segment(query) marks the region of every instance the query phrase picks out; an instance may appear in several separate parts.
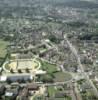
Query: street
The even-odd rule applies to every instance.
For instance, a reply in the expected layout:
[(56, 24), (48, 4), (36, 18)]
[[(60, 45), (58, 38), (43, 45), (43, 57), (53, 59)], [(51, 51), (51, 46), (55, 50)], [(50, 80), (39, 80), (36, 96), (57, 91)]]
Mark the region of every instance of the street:
[(77, 60), (78, 65), (81, 70), (81, 73), (90, 84), (91, 85), (96, 96), (98, 97), (98, 91), (94, 84), (93, 83), (89, 78), (88, 74), (84, 71), (83, 65), (81, 63), (80, 57), (76, 49), (72, 44), (72, 42), (71, 44), (67, 37), (66, 34), (64, 37), (66, 42), (67, 42), (68, 45), (70, 49), (75, 56)]

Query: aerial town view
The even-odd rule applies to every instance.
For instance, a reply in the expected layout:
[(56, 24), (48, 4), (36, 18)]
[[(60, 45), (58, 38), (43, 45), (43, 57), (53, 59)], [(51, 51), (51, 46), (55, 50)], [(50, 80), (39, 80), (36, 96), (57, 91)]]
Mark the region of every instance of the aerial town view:
[(0, 0), (0, 100), (98, 100), (98, 0)]

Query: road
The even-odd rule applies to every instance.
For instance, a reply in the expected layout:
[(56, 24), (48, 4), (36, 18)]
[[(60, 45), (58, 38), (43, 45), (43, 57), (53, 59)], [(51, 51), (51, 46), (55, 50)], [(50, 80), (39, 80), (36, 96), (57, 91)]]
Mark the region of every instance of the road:
[(78, 89), (77, 83), (74, 83), (74, 87), (76, 87), (74, 89), (77, 100), (82, 100), (82, 98), (79, 90)]
[(73, 83), (71, 83), (70, 86), (70, 91), (72, 99), (73, 100), (77, 100), (77, 99), (74, 89)]
[(50, 86), (52, 86), (63, 85), (68, 83), (73, 82), (73, 76), (70, 80), (62, 82), (59, 82), (49, 83), (37, 82), (35, 82), (39, 85)]
[(72, 42), (71, 44), (67, 37), (65, 34), (64, 38), (70, 49), (75, 56), (77, 60), (78, 65), (81, 71), (81, 74), (85, 77), (92, 87), (94, 92), (97, 97), (98, 97), (98, 91), (94, 84), (93, 83), (90, 79), (88, 75), (84, 70), (83, 65), (81, 63), (80, 57), (76, 49), (72, 44)]

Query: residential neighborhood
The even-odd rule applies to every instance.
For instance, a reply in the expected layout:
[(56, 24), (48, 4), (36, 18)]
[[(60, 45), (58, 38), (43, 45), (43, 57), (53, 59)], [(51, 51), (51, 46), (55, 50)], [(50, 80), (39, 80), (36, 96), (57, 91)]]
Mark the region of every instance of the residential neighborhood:
[(98, 1), (96, 0), (0, 0), (0, 100), (98, 100)]

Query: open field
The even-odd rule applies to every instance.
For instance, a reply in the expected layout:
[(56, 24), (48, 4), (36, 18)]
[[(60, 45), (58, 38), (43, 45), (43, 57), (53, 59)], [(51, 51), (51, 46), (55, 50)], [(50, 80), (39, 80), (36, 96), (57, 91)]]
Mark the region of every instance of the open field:
[(53, 87), (55, 86), (49, 86), (48, 89), (49, 97), (53, 97), (57, 90)]
[(64, 97), (56, 98), (55, 95), (56, 93), (65, 92), (59, 88), (63, 88), (62, 86), (60, 87), (59, 87), (55, 86), (57, 87), (52, 86), (48, 86), (50, 87), (47, 87), (48, 95), (50, 98), (53, 97), (55, 97), (54, 100), (73, 100), (68, 96), (67, 95)]
[(57, 65), (55, 64), (51, 64), (45, 61), (43, 61), (39, 59), (38, 60), (41, 64), (41, 69), (47, 71), (47, 73), (51, 74), (58, 71), (57, 69)]
[[(65, 82), (71, 80), (72, 77), (69, 73), (65, 72), (67, 73), (59, 72), (57, 69), (57, 65), (48, 63), (49, 62), (43, 61), (40, 60), (41, 64), (41, 66), (42, 70), (43, 70), (47, 71), (47, 75), (53, 78), (53, 81), (56, 82)], [(53, 76), (51, 76), (51, 75), (52, 75)]]
[(41, 65), (42, 67), (41, 68), (46, 71), (48, 72), (46, 73), (52, 73), (57, 71), (57, 66), (55, 64), (51, 64), (47, 62), (43, 61), (41, 61)]
[(54, 73), (54, 78), (55, 76), (54, 81), (57, 82), (62, 82), (69, 81), (72, 77), (69, 73), (57, 72), (58, 73)]

